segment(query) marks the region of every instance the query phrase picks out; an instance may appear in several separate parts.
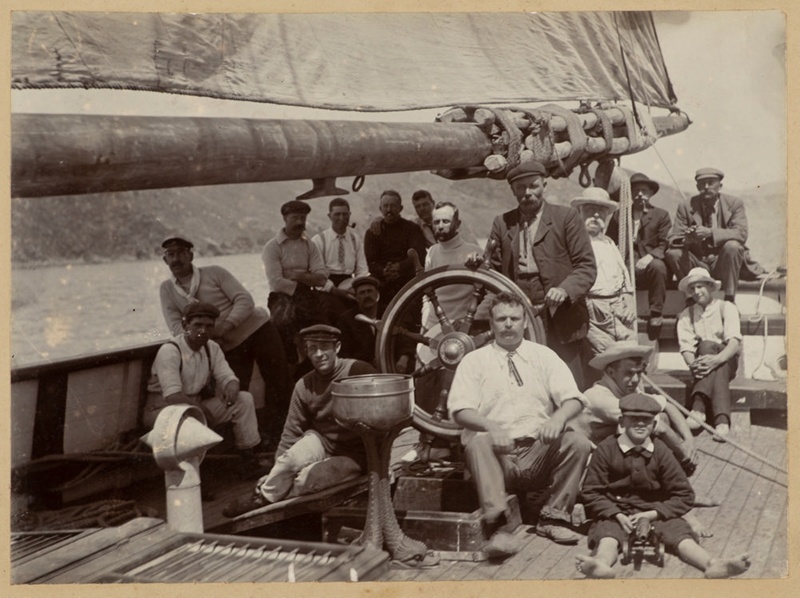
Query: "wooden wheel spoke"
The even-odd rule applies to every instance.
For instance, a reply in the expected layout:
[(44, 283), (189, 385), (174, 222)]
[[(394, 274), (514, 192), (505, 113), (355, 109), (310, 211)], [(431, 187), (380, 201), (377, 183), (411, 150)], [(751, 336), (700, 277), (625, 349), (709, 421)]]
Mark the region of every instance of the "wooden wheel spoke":
[(447, 316), (441, 306), (436, 295), (435, 290), (430, 287), (425, 289), (425, 295), (430, 302), (435, 314), (439, 321), (443, 333), (446, 334), (455, 331), (452, 323)]
[(493, 339), (493, 333), (490, 329), (489, 331), (483, 332), (472, 337), (475, 349), (479, 348), (485, 345)]
[(456, 326), (456, 330), (460, 332), (468, 332), (471, 328), (476, 313), (479, 306), (485, 297), (487, 292), (486, 288), (481, 284), (477, 283), (473, 285), (474, 288), (471, 301), (465, 316)]
[(443, 365), (438, 356), (428, 363), (419, 368), (412, 373), (412, 378), (418, 378), (428, 374), (434, 371), (443, 367)]
[(418, 333), (411, 332), (403, 327), (399, 326), (395, 326), (392, 332), (393, 335), (400, 335), (413, 341), (416, 343), (419, 343), (429, 347), (434, 348), (432, 343), (435, 339), (430, 338)]

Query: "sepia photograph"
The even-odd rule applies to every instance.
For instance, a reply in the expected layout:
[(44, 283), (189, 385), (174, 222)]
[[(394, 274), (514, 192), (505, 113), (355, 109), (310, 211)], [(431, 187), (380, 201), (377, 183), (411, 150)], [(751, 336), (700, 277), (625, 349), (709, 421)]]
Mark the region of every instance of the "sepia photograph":
[(15, 594), (42, 584), (251, 584), (271, 595), (277, 583), (338, 582), (393, 582), (397, 596), (417, 583), (605, 579), (694, 581), (691, 592), (712, 592), (717, 579), (785, 581), (790, 572), (788, 371), (789, 205), (788, 49), (790, 14), (777, 8), (734, 10), (510, 10), (469, 4), (463, 9), (204, 11), (9, 10), (9, 331), (8, 452), (10, 587)]

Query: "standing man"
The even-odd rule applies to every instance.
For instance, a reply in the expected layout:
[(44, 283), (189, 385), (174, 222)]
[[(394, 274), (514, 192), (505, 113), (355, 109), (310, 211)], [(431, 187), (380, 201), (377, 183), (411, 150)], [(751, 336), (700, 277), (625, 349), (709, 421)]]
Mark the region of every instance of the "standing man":
[(209, 337), (215, 329), (215, 321), (219, 316), (219, 310), (213, 305), (201, 302), (192, 302), (187, 307), (182, 319), (183, 332), (161, 346), (153, 363), (148, 386), (148, 396), (142, 419), (145, 426), (152, 427), (162, 409), (169, 405), (180, 404), (190, 404), (200, 408), (212, 426), (232, 421), (235, 446), (242, 458), (240, 473), (243, 477), (257, 477), (263, 474), (255, 449), (261, 442), (256, 417), (253, 397), (249, 392), (241, 391), (239, 381), (227, 362), (219, 345)]
[(379, 224), (381, 234), (377, 235), (370, 230), (366, 231), (364, 247), (370, 273), (380, 281), (383, 294), (382, 305), (386, 305), (415, 274), (415, 263), (408, 255), (409, 249), (414, 249), (418, 256), (420, 263), (424, 263), (426, 255), (426, 244), (421, 228), (414, 223), (401, 217), (402, 203), (400, 194), (392, 189), (382, 192), (380, 199), (380, 208), (383, 218)]
[[(648, 293), (649, 312), (648, 327), (648, 335), (651, 340), (658, 338), (663, 321), (662, 317), (668, 273), (665, 257), (668, 244), (668, 238), (672, 224), (667, 210), (651, 205), (650, 200), (659, 190), (659, 184), (641, 173), (635, 173), (630, 179), (633, 202), (632, 208), (634, 256), (636, 260), (635, 267), (636, 288), (646, 289)], [(619, 243), (619, 216), (616, 212), (612, 217), (606, 233), (615, 243)]]
[(489, 240), (498, 244), (492, 256), (492, 266), (518, 284), (530, 299), (537, 314), (538, 326), (544, 330), (548, 345), (567, 363), (580, 389), (584, 387), (581, 345), (587, 333), (589, 320), (585, 297), (595, 280), (597, 271), (594, 256), (589, 238), (579, 214), (572, 208), (548, 203), (544, 198), (546, 170), (539, 161), (527, 161), (510, 170), (507, 175), (511, 190), (519, 203), (519, 207), (494, 218)]
[(420, 189), (414, 192), (412, 196), (412, 203), (417, 216), (413, 221), (419, 226), (422, 231), (425, 238), (426, 247), (429, 248), (436, 243), (436, 237), (433, 222), (433, 212), (435, 204), (434, 200), (428, 191)]
[(184, 331), (183, 314), (189, 305), (200, 302), (213, 305), (219, 312), (214, 328), (209, 331), (209, 338), (218, 343), (224, 353), (226, 361), (238, 379), (243, 390), (248, 390), (253, 370), (253, 364), (257, 363), (265, 384), (265, 395), (268, 421), (271, 425), (270, 435), (276, 442), (283, 424), (291, 391), (291, 380), (284, 351), (277, 330), (271, 321), (269, 311), (255, 306), (253, 297), (231, 273), (219, 266), (194, 267), (193, 262), (193, 243), (182, 236), (170, 236), (162, 244), (164, 261), (172, 273), (172, 277), (162, 282), (160, 288), (160, 302), (165, 321), (172, 334), (178, 336)]
[[(591, 444), (582, 433), (566, 429), (566, 424), (581, 413), (586, 403), (564, 362), (548, 347), (523, 339), (526, 321), (522, 300), (515, 295), (501, 293), (493, 298), (490, 307), (490, 323), (495, 342), (467, 354), (459, 364), (450, 390), (448, 407), (453, 420), (464, 428), (462, 436), (467, 466), (476, 484), (484, 520), (490, 530), (506, 523), (506, 489), (517, 492), (549, 488), (549, 494), (539, 516), (536, 533), (562, 544), (576, 544), (579, 537), (569, 528), (583, 470), (591, 453)], [(504, 531), (496, 531), (484, 550), (489, 558), (504, 558), (518, 551), (517, 539)]]
[(738, 286), (739, 274), (745, 258), (748, 224), (744, 204), (740, 199), (720, 193), (724, 172), (714, 168), (702, 168), (696, 171), (695, 180), (699, 194), (679, 205), (669, 239), (671, 248), (667, 250), (666, 259), (668, 265), (679, 280), (684, 278), (690, 270), (698, 266), (706, 268), (714, 278), (721, 281), (725, 300), (733, 303)]
[(330, 202), (328, 216), (331, 222), (331, 227), (314, 236), (312, 240), (321, 254), (329, 276), (322, 290), (327, 293), (329, 312), (332, 318), (352, 307), (353, 295), (351, 290), (354, 278), (369, 275), (362, 239), (349, 227), (351, 213), (348, 201), (338, 196)]
[(597, 276), (586, 298), (590, 324), (587, 336), (587, 345), (593, 357), (616, 341), (632, 339), (634, 335), (634, 324), (636, 316), (632, 286), (627, 269), (616, 245), (605, 233), (606, 226), (613, 212), (617, 210), (618, 205), (610, 199), (608, 194), (603, 188), (589, 187), (584, 190), (580, 196), (572, 200), (571, 205), (576, 208), (584, 219), (587, 232), (589, 236), (597, 267)]
[(274, 238), (267, 242), (262, 252), (262, 258), (270, 291), (268, 305), (283, 341), (288, 363), (298, 363), (300, 350), (295, 338), (297, 331), (314, 323), (327, 323), (322, 302), (313, 287), (323, 287), (328, 279), (328, 273), (318, 247), (305, 236), (306, 218), (311, 209), (306, 202), (293, 200), (281, 205), (281, 212), (285, 225)]

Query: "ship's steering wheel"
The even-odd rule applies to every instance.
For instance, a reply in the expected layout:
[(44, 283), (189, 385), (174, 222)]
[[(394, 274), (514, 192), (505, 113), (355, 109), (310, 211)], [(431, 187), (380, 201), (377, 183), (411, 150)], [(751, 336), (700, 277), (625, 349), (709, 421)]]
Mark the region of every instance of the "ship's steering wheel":
[[(523, 291), (507, 277), (495, 271), (481, 268), (475, 270), (457, 266), (444, 266), (419, 275), (407, 283), (391, 301), (384, 312), (376, 337), (376, 352), (381, 371), (395, 373), (399, 355), (398, 344), (402, 337), (426, 346), (432, 359), (412, 372), (415, 382), (434, 379), (432, 396), (428, 393), (421, 393), (418, 385), (412, 423), (419, 430), (449, 441), (457, 440), (462, 429), (448, 417), (447, 398), (456, 368), (466, 354), (491, 342), (494, 336), (486, 323), (482, 326), (474, 320), (480, 305), (488, 293), (508, 292), (521, 298), (527, 317), (526, 338), (541, 343), (545, 340), (536, 337), (536, 329), (533, 325), (533, 307)], [(464, 316), (454, 321), (441, 308), (435, 292), (438, 288), (455, 285), (473, 285), (472, 299)], [(427, 297), (440, 323), (425, 335), (407, 331), (402, 323), (419, 316), (411, 312), (419, 309), (423, 296)]]

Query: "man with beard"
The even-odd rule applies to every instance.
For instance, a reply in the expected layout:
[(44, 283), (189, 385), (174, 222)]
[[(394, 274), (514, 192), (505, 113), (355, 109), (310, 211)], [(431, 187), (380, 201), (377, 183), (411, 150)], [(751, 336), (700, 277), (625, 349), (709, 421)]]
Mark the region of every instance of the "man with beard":
[[(640, 172), (630, 177), (631, 192), (633, 199), (632, 211), (634, 255), (636, 259), (635, 267), (636, 289), (647, 289), (649, 308), (648, 335), (651, 340), (658, 338), (663, 321), (662, 317), (668, 273), (665, 257), (671, 225), (671, 220), (667, 210), (651, 205), (650, 200), (659, 190), (659, 184)], [(606, 233), (615, 243), (619, 243), (619, 215), (616, 211), (612, 216)]]
[(304, 344), (306, 353), (314, 369), (305, 375), (296, 383), (291, 400), (289, 412), (276, 454), (276, 461), (271, 471), (256, 483), (255, 492), (249, 496), (232, 501), (222, 512), (227, 517), (234, 517), (284, 499), (316, 492), (360, 475), (366, 469), (366, 453), (362, 440), (357, 434), (338, 423), (333, 414), (332, 382), (343, 377), (375, 373), (375, 368), (363, 361), (339, 358), (340, 332), (337, 328), (325, 325), (314, 325), (300, 331), (299, 336)]
[(421, 229), (414, 223), (401, 217), (403, 207), (400, 194), (393, 190), (386, 190), (380, 196), (380, 208), (383, 218), (380, 223), (380, 234), (376, 235), (370, 230), (366, 231), (364, 247), (371, 275), (381, 282), (382, 296), (381, 305), (385, 306), (415, 274), (415, 263), (408, 255), (409, 249), (414, 249), (421, 263), (426, 259), (426, 243)]
[(298, 363), (300, 350), (295, 339), (297, 331), (314, 323), (326, 323), (327, 317), (324, 313), (322, 302), (313, 287), (323, 287), (328, 279), (328, 272), (318, 248), (305, 236), (306, 218), (311, 209), (306, 202), (293, 200), (281, 205), (281, 212), (285, 225), (274, 238), (267, 242), (262, 252), (262, 258), (270, 291), (268, 304), (283, 341), (288, 363)]
[(519, 207), (495, 217), (488, 240), (497, 244), (492, 256), (492, 267), (504, 274), (522, 288), (534, 306), (539, 334), (546, 337), (548, 345), (567, 363), (579, 388), (584, 388), (583, 367), (581, 360), (582, 339), (586, 337), (589, 320), (585, 297), (595, 280), (597, 271), (593, 251), (583, 222), (575, 209), (550, 203), (544, 200), (546, 169), (539, 161), (527, 161), (508, 171), (507, 178)]
[(669, 239), (671, 246), (680, 242), (681, 246), (668, 249), (666, 255), (667, 264), (679, 280), (685, 278), (691, 269), (700, 266), (709, 271), (713, 278), (721, 281), (725, 300), (733, 303), (738, 286), (739, 274), (745, 258), (748, 233), (748, 222), (743, 202), (737, 198), (721, 193), (723, 172), (715, 168), (702, 168), (696, 171), (695, 179), (699, 194), (679, 205)]
[(180, 335), (183, 330), (183, 313), (189, 305), (198, 302), (214, 305), (220, 312), (209, 335), (222, 348), (227, 362), (240, 382), (242, 390), (248, 390), (253, 370), (253, 363), (257, 363), (265, 384), (265, 401), (268, 411), (266, 419), (270, 422), (269, 440), (276, 442), (282, 428), (291, 392), (291, 380), (279, 334), (265, 309), (256, 307), (252, 296), (230, 272), (217, 265), (198, 267), (193, 265), (193, 243), (185, 238), (172, 235), (162, 243), (164, 261), (172, 272), (172, 277), (162, 282), (160, 289), (160, 301), (165, 320), (173, 335)]

